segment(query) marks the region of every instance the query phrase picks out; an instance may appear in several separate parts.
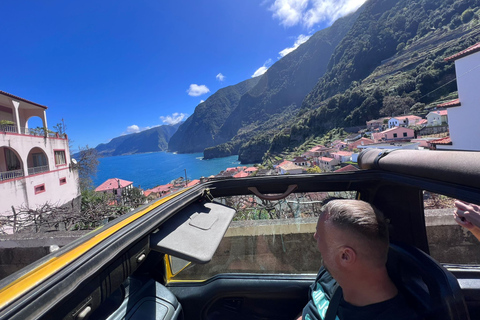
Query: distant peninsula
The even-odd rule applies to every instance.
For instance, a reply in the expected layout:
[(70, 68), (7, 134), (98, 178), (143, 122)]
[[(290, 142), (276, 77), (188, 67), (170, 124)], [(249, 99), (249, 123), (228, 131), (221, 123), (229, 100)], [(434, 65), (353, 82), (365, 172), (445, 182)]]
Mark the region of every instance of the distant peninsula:
[(174, 125), (163, 125), (139, 132), (121, 136), (114, 138), (109, 142), (100, 144), (95, 148), (100, 156), (105, 157), (142, 153), (165, 151), (167, 150), (170, 139), (183, 122), (181, 122)]

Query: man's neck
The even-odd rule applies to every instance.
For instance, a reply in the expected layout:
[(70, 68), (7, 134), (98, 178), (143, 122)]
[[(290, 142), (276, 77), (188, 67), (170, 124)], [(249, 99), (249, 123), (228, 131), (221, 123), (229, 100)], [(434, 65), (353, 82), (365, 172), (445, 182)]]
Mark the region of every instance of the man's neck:
[(343, 290), (343, 294), (345, 301), (355, 306), (364, 306), (388, 300), (393, 298), (397, 295), (398, 291), (396, 287), (389, 277), (386, 269), (381, 269), (366, 273), (354, 275), (339, 283)]

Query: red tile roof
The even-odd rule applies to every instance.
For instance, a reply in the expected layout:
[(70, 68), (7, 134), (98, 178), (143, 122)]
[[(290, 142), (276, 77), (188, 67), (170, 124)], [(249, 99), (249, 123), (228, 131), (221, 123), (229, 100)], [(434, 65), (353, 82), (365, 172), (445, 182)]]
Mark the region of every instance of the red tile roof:
[(353, 152), (345, 151), (339, 151), (331, 154), (334, 154), (342, 156), (350, 156), (354, 153)]
[(293, 162), (286, 160), (285, 160), (279, 164), (277, 165), (280, 166), (284, 166), (288, 164), (293, 164)]
[(99, 191), (97, 192), (111, 190), (120, 188), (124, 188), (133, 183), (133, 182), (120, 179), (116, 178), (112, 178), (107, 180), (95, 189), (95, 191)]
[(417, 120), (422, 118), (417, 116), (412, 115), (408, 115), (406, 116), (401, 116), (393, 117), (392, 119), (394, 118), (400, 120), (408, 119), (409, 121), (412, 120)]
[(197, 180), (193, 180), (187, 184), (187, 187), (191, 187), (196, 185), (200, 183), (200, 180), (196, 179)]
[(41, 105), (39, 104), (28, 100), (14, 95), (0, 90), (0, 94), (2, 94), (10, 97), (16, 99), (32, 104), (43, 108), (46, 109), (47, 109), (47, 106)]
[(243, 171), (248, 172), (254, 172), (258, 171), (258, 168), (254, 167), (249, 167)]
[(148, 197), (152, 192), (153, 191), (146, 190), (148, 191), (144, 191), (144, 196)]
[(334, 160), (335, 160), (335, 159), (327, 157), (320, 157), (319, 160), (321, 161), (330, 162)]
[(441, 108), (450, 107), (454, 107), (461, 106), (460, 100), (458, 99), (456, 99), (454, 100), (437, 105), (437, 107)]
[(325, 146), (321, 145), (317, 145), (319, 146), (314, 147), (309, 150), (311, 152), (316, 152), (321, 151), (325, 149)]
[(354, 166), (349, 164), (349, 165), (346, 166), (334, 171), (335, 172), (340, 172), (355, 171), (360, 170)]
[(452, 143), (451, 138), (449, 137), (445, 137), (443, 138), (431, 141), (429, 142), (432, 144), (449, 145), (453, 144)]
[(381, 132), (382, 133), (386, 133), (394, 131), (403, 130), (414, 131), (413, 129), (402, 127), (395, 127), (391, 128)]
[(247, 172), (243, 171), (240, 172), (232, 176), (235, 178), (238, 178), (247, 177), (250, 175)]
[(480, 51), (480, 43), (478, 43), (458, 53), (444, 59), (446, 61), (450, 61), (459, 59), (466, 56), (474, 53)]

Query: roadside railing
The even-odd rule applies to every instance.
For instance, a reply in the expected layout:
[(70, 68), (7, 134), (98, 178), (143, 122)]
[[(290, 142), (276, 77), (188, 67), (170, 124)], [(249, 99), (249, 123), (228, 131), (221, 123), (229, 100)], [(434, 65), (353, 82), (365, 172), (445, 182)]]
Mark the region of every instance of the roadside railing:
[(0, 181), (2, 181), (12, 179), (19, 177), (23, 177), (23, 170), (19, 169), (17, 170), (13, 170), (4, 172), (0, 172)]
[(32, 167), (28, 168), (28, 175), (32, 175), (40, 173), (49, 171), (49, 169), (48, 165), (44, 165), (46, 166), (42, 166)]

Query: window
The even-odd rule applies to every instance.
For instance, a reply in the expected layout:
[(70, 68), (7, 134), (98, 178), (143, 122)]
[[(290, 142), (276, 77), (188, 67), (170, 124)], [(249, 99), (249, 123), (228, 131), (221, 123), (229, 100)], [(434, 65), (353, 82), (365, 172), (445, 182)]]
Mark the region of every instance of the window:
[(407, 133), (405, 131), (403, 134), (403, 137), (407, 137)]
[(397, 133), (394, 133), (393, 136), (395, 138), (397, 138)]
[(64, 178), (60, 178), (59, 183), (60, 181), (60, 185), (66, 184), (67, 183), (66, 178), (67, 177), (62, 177)]
[(57, 166), (61, 165), (65, 165), (66, 163), (65, 151), (63, 150), (56, 150), (58, 151), (54, 151), (55, 159), (55, 163)]
[(38, 185), (34, 187), (35, 193), (36, 194), (42, 193), (46, 191), (45, 186), (45, 184), (40, 184), (42, 185)]
[(33, 167), (47, 166), (47, 160), (44, 154), (42, 153), (33, 153), (32, 155), (33, 163)]
[(323, 199), (331, 197), (355, 198), (356, 192), (324, 192), (291, 194), (287, 198), (277, 201), (268, 201), (262, 200), (252, 195), (236, 196), (214, 199), (219, 202), (233, 208), (237, 211), (233, 220), (212, 259), (208, 264), (194, 264), (172, 256), (168, 256), (169, 271), (174, 275), (171, 280), (204, 280), (220, 273), (278, 273), (291, 274), (316, 273), (321, 263), (321, 258), (313, 238)]

